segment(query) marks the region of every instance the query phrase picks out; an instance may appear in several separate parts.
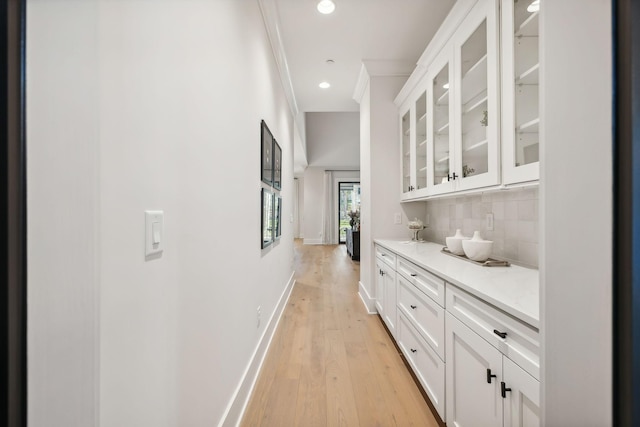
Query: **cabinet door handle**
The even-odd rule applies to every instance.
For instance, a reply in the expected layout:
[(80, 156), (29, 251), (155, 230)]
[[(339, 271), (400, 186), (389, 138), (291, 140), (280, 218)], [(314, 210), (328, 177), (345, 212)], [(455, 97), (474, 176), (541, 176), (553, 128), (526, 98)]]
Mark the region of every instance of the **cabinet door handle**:
[(415, 310), (417, 307), (418, 306), (412, 305), (410, 305), (411, 308)]
[(381, 256), (384, 257), (387, 255), (383, 253), (382, 252)]
[(416, 353), (417, 351), (417, 349), (410, 348), (412, 349), (409, 350), (413, 353)]
[(496, 329), (494, 329), (493, 332), (501, 338), (504, 339), (506, 338), (507, 334), (506, 332), (501, 332)]
[(502, 398), (506, 398), (506, 392), (510, 392), (513, 390), (510, 388), (506, 388), (506, 386), (505, 382), (501, 382), (501, 394)]
[(381, 270), (381, 275), (384, 276), (385, 274), (385, 272)]
[(496, 378), (497, 377), (496, 375), (491, 373), (491, 369), (487, 369), (486, 372), (487, 383), (491, 384), (492, 380), (492, 378)]
[(452, 175), (452, 179), (454, 180), (458, 178), (459, 176), (454, 172)]
[(415, 273), (411, 273), (410, 276), (413, 277), (417, 277), (417, 274)]

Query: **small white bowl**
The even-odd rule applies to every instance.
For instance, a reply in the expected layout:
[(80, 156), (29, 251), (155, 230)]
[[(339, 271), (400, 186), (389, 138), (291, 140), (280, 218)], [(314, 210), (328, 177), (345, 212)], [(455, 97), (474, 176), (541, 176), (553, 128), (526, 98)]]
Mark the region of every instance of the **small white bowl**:
[(464, 251), (462, 245), (463, 240), (469, 240), (470, 238), (462, 235), (460, 229), (457, 229), (455, 235), (450, 237), (446, 237), (446, 243), (448, 250), (452, 253), (456, 255), (464, 255)]
[(478, 232), (476, 231), (472, 239), (462, 241), (463, 250), (465, 255), (470, 259), (474, 261), (483, 262), (487, 260), (491, 256), (493, 241), (483, 240)]

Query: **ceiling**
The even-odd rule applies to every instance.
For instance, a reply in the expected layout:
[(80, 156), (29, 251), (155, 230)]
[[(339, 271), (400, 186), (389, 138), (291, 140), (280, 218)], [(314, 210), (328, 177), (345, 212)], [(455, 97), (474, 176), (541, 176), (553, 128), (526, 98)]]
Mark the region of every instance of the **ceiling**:
[[(416, 62), (456, 0), (334, 0), (336, 7), (334, 13), (325, 16), (316, 10), (317, 0), (275, 0), (279, 24), (279, 34), (283, 45), (296, 103), (300, 112), (335, 112), (358, 111), (360, 106), (353, 100), (354, 91), (363, 60)], [(324, 80), (331, 84), (330, 89), (319, 89), (318, 84)], [(333, 65), (326, 62), (330, 59), (334, 60)]]

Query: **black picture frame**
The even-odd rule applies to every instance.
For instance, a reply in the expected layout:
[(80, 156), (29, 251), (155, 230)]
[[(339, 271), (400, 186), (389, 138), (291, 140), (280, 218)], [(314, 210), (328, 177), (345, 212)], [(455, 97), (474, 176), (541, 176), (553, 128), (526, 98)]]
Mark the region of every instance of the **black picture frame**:
[(264, 249), (273, 243), (274, 239), (274, 232), (273, 227), (274, 223), (273, 219), (274, 211), (274, 193), (263, 187), (261, 190), (261, 248)]
[(282, 180), (282, 149), (274, 138), (273, 155), (273, 187), (278, 190), (282, 189), (281, 188)]
[(273, 227), (274, 237), (274, 241), (279, 239), (281, 237), (282, 211), (282, 198), (274, 195), (275, 196), (274, 201), (274, 210), (273, 219), (274, 223)]
[(262, 120), (261, 123), (261, 180), (268, 185), (273, 185), (274, 170), (273, 165), (274, 154), (273, 153), (274, 142), (275, 142), (272, 134), (264, 120)]

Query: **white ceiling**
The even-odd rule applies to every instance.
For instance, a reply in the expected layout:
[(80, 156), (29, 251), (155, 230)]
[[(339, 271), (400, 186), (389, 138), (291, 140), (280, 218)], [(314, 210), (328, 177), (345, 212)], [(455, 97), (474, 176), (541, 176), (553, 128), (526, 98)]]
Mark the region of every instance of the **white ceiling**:
[[(363, 60), (405, 61), (416, 62), (456, 0), (334, 0), (337, 9), (331, 15), (321, 15), (316, 8), (317, 0), (276, 0), (280, 34), (298, 108), (302, 112), (326, 112), (359, 111), (359, 106), (353, 99), (353, 94)], [(324, 91), (317, 86), (322, 81), (328, 81), (332, 86)], [(326, 64), (327, 59), (333, 59), (335, 64)]]

